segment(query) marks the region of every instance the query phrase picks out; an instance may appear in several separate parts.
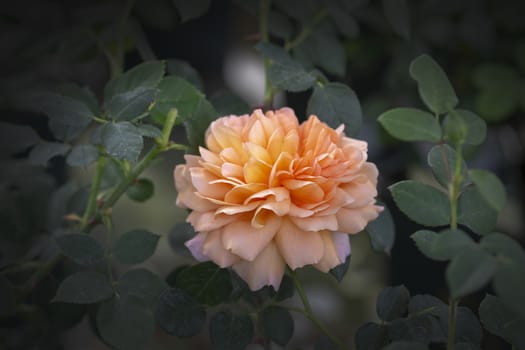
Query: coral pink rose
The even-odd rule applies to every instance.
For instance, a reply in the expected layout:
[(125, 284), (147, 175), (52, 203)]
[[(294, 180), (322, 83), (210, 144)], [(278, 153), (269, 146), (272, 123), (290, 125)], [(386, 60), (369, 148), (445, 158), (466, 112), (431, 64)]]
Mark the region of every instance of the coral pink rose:
[(251, 115), (221, 117), (212, 123), (206, 133), (206, 148), (200, 148), (200, 156), (185, 155), (186, 164), (176, 165), (174, 174), (176, 188), (178, 192), (177, 205), (193, 210), (187, 219), (199, 234), (185, 244), (198, 261), (211, 260), (222, 267), (232, 267), (247, 283), (253, 291), (269, 284), (278, 290), (286, 265), (294, 269), (310, 264), (324, 272), (344, 262), (351, 250), (347, 235), (359, 232), (381, 212), (381, 207), (375, 205), (376, 188), (378, 172), (374, 164), (367, 162), (367, 143), (346, 137), (341, 126), (334, 130), (313, 115), (300, 126), (292, 108), (284, 108), (274, 111), (255, 110)]

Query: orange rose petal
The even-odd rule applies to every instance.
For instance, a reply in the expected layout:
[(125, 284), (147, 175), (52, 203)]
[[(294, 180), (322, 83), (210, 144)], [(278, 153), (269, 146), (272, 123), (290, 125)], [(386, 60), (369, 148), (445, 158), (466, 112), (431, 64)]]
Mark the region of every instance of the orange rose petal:
[(228, 267), (240, 260), (238, 256), (233, 254), (222, 246), (222, 236), (221, 229), (219, 229), (209, 232), (203, 242), (202, 247), (202, 254), (209, 257), (211, 260), (222, 268)]
[(287, 264), (292, 270), (310, 264), (314, 264), (319, 262), (323, 255), (323, 242), (321, 237), (318, 232), (301, 230), (288, 219), (283, 219), (280, 227), (275, 237), (276, 244), (280, 252)]
[[(325, 273), (344, 262), (344, 259), (341, 259), (338, 253), (332, 232), (326, 231), (321, 231), (320, 234), (323, 241), (324, 252), (323, 256), (320, 261), (316, 264), (314, 264), (314, 267)], [(346, 240), (348, 243), (348, 237), (344, 237)]]

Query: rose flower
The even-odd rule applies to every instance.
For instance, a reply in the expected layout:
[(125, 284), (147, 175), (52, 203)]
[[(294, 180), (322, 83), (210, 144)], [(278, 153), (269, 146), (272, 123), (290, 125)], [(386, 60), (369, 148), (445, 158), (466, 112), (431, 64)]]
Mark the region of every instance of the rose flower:
[(271, 284), (277, 291), (287, 265), (294, 269), (310, 264), (324, 272), (344, 262), (351, 250), (347, 235), (359, 232), (372, 220), (377, 217), (382, 208), (375, 205), (376, 188), (378, 172), (374, 164), (367, 162), (367, 143), (347, 137), (343, 133), (344, 125), (334, 130), (313, 115), (300, 126), (292, 108), (284, 108), (264, 113), (257, 109), (250, 115), (222, 117), (211, 123), (206, 133), (206, 148), (200, 147), (200, 156), (185, 155), (186, 164), (177, 165), (174, 172), (175, 185), (178, 192), (177, 205), (192, 210), (187, 219), (199, 234), (185, 244), (198, 261), (210, 260), (222, 267), (231, 267), (254, 291)]

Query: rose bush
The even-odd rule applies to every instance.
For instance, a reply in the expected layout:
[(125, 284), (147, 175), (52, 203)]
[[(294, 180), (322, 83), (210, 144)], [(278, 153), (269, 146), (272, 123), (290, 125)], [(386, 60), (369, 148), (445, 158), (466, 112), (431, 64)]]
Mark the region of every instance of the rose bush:
[(212, 123), (205, 134), (206, 148), (200, 147), (200, 155), (185, 155), (186, 164), (177, 165), (174, 172), (176, 188), (178, 192), (177, 205), (192, 210), (187, 219), (199, 234), (185, 244), (198, 261), (211, 260), (222, 267), (232, 267), (248, 284), (253, 291), (269, 284), (278, 290), (286, 265), (294, 269), (310, 264), (324, 272), (344, 262), (350, 251), (349, 235), (363, 230), (367, 223), (377, 217), (382, 208), (375, 204), (378, 171), (375, 165), (367, 161), (367, 142), (345, 137), (343, 125), (334, 130), (313, 115), (300, 125), (294, 112), (290, 107), (264, 113), (257, 109), (250, 115), (221, 117)]

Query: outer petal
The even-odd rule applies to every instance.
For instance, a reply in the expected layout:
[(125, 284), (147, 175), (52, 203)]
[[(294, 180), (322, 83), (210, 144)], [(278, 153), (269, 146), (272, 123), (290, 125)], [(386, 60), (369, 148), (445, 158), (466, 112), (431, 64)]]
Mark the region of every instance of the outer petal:
[(264, 226), (260, 228), (253, 227), (249, 221), (238, 221), (230, 223), (224, 227), (222, 235), (222, 243), (224, 248), (237, 255), (245, 260), (252, 261), (260, 254), (274, 237), (281, 223), (281, 217), (273, 216), (269, 218)]
[(232, 268), (243, 280), (247, 282), (252, 291), (256, 291), (266, 285), (272, 285), (276, 291), (278, 290), (283, 276), (284, 275), (285, 263), (276, 246), (273, 242), (270, 242), (260, 254), (252, 262), (243, 260), (233, 265)]
[(202, 247), (203, 249), (203, 244), (208, 234), (207, 232), (203, 232), (198, 234), (193, 238), (185, 243), (186, 247), (188, 248), (195, 259), (199, 261), (206, 261), (210, 259), (207, 256), (203, 254)]
[(186, 220), (187, 222), (191, 223), (195, 230), (196, 231), (210, 231), (215, 230), (235, 220), (235, 217), (227, 215), (221, 214), (217, 214), (213, 211), (200, 212), (198, 211), (192, 211), (188, 216)]
[(339, 226), (338, 231), (351, 234), (359, 232), (365, 228), (368, 222), (375, 219), (379, 214), (380, 210), (375, 205), (369, 205), (364, 207), (354, 209), (346, 208), (341, 208), (336, 215), (338, 222)]
[(203, 243), (202, 253), (209, 258), (218, 265), (223, 268), (228, 267), (240, 260), (240, 258), (227, 250), (223, 247), (221, 239), (221, 229), (220, 229), (209, 232), (206, 238)]
[(314, 264), (319, 262), (323, 255), (323, 241), (319, 233), (314, 231), (305, 231), (300, 229), (288, 219), (283, 219), (281, 226), (275, 238), (279, 251), (290, 268), (295, 269), (310, 264)]
[(323, 257), (319, 263), (314, 265), (318, 269), (326, 273), (331, 269), (343, 263), (348, 255), (350, 254), (350, 244), (348, 235), (334, 232), (324, 231), (320, 233), (323, 239), (324, 247), (324, 253)]

